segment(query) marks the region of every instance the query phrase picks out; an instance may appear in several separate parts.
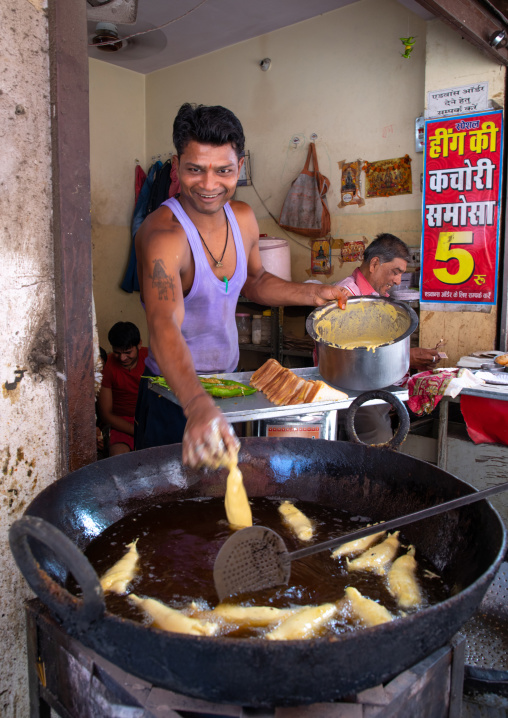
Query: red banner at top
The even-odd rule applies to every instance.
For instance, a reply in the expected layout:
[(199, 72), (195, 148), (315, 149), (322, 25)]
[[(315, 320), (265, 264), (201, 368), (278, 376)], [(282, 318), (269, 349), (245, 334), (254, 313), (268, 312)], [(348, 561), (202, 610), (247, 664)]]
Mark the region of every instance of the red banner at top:
[(497, 295), (498, 239), (503, 127), (502, 111), (493, 111), (443, 120), (431, 120), (426, 122), (423, 216), (423, 234), (421, 288), (421, 302), (495, 304)]

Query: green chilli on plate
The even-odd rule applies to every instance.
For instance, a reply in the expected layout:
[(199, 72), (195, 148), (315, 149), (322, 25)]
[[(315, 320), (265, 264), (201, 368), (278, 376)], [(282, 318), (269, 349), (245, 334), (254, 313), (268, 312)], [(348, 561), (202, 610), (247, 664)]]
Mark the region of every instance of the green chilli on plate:
[[(231, 380), (227, 380), (216, 377), (198, 377), (205, 391), (212, 396), (222, 398), (228, 398), (240, 396), (247, 396), (257, 392), (256, 388)], [(142, 377), (150, 379), (152, 383), (167, 389), (171, 390), (163, 376), (151, 376), (149, 377)]]

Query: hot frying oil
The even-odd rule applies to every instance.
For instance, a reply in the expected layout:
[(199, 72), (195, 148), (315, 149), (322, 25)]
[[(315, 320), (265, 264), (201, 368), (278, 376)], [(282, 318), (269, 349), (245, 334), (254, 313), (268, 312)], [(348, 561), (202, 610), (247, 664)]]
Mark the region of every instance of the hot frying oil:
[[(157, 599), (174, 608), (186, 610), (194, 600), (204, 609), (213, 609), (218, 603), (213, 580), (213, 565), (220, 548), (231, 533), (226, 517), (223, 498), (204, 498), (171, 501), (127, 516), (104, 531), (87, 549), (87, 556), (100, 577), (125, 554), (127, 544), (136, 539), (139, 556), (138, 570), (129, 590), (139, 596)], [(292, 562), (289, 585), (234, 598), (228, 602), (252, 606), (271, 606), (282, 608), (336, 602), (343, 598), (346, 586), (354, 586), (363, 595), (381, 603), (396, 617), (402, 615), (387, 587), (385, 578), (365, 572), (348, 572), (345, 558), (333, 559), (330, 550)], [(348, 512), (304, 501), (291, 500), (314, 524), (314, 537), (304, 544), (295, 537), (278, 512), (282, 499), (271, 497), (250, 499), (255, 524), (270, 527), (282, 536), (289, 551), (330, 539), (361, 528), (369, 522), (369, 517), (351, 516)], [(419, 555), (416, 546), (416, 556), (418, 564), (417, 579), (423, 594), (423, 607), (445, 600), (449, 594), (432, 565)], [(143, 620), (141, 612), (124, 596), (108, 593), (106, 597), (107, 610), (120, 616)], [(343, 610), (327, 629), (329, 635), (353, 630), (358, 624)], [(232, 636), (258, 636), (265, 630), (242, 627), (227, 633)], [(408, 545), (401, 532), (399, 554), (406, 553)]]

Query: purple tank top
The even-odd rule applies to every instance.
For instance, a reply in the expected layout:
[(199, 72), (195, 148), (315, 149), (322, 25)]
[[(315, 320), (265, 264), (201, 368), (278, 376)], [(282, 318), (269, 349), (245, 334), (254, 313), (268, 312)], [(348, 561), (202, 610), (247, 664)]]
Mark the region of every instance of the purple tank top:
[[(233, 211), (228, 202), (224, 207), (232, 232), (236, 249), (236, 269), (226, 288), (226, 283), (218, 279), (211, 270), (197, 230), (177, 199), (171, 198), (162, 203), (169, 208), (180, 222), (185, 232), (194, 258), (195, 272), (193, 285), (189, 293), (184, 299), (185, 315), (181, 330), (192, 356), (197, 373), (226, 373), (234, 371), (237, 367), (239, 356), (238, 336), (235, 315), (238, 298), (247, 278), (247, 265), (244, 247), (239, 226)], [(160, 370), (150, 349), (145, 363), (154, 374), (160, 374)]]

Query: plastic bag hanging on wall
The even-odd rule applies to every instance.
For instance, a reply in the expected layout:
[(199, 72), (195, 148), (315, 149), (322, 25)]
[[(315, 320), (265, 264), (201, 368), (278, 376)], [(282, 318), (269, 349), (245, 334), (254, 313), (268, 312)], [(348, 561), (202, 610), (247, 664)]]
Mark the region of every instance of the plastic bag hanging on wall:
[(338, 206), (340, 208), (351, 205), (363, 206), (366, 203), (361, 194), (361, 180), (362, 160), (360, 159), (353, 162), (342, 161), (338, 163), (339, 168), (341, 172), (341, 200)]
[[(325, 196), (329, 187), (329, 179), (320, 173), (318, 163), (315, 145), (310, 142), (306, 162), (302, 171), (293, 182), (284, 202), (279, 221), (281, 227), (292, 232), (313, 238), (318, 238), (327, 236), (331, 228), (330, 214)], [(313, 170), (309, 169), (312, 162)]]

